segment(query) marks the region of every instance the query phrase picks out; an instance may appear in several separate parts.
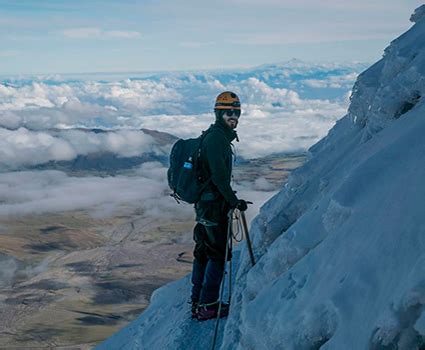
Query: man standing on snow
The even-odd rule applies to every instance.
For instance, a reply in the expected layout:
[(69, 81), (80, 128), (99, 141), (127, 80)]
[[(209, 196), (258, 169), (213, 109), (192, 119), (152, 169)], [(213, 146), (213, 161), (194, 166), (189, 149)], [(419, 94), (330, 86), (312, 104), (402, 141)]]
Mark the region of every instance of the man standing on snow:
[[(217, 96), (214, 110), (216, 118), (215, 122), (207, 131), (202, 143), (200, 161), (202, 178), (211, 179), (203, 192), (199, 201), (195, 204), (196, 218), (197, 223), (194, 229), (194, 236), (195, 244), (192, 277), (192, 317), (201, 320), (205, 320), (217, 317), (219, 302), (219, 291), (224, 272), (229, 210), (236, 208), (244, 212), (247, 208), (247, 202), (237, 198), (231, 186), (231, 177), (233, 158), (231, 143), (234, 139), (238, 140), (235, 130), (241, 113), (241, 108), (238, 96), (232, 92), (226, 91)], [(229, 304), (222, 304), (220, 316), (228, 316)]]

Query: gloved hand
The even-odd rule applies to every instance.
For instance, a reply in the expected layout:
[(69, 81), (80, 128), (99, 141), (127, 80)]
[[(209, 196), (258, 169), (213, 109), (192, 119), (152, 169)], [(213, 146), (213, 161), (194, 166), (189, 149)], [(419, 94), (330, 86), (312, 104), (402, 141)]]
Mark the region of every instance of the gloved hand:
[(245, 200), (239, 199), (237, 203), (235, 208), (241, 211), (246, 211), (248, 207), (247, 202)]

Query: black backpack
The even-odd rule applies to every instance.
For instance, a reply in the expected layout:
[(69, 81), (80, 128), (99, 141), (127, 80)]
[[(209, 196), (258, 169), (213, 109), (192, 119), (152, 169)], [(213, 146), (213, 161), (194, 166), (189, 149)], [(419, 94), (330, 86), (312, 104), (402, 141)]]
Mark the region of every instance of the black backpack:
[(202, 179), (200, 172), (200, 157), (202, 142), (209, 130), (204, 132), (197, 138), (185, 139), (187, 140), (179, 139), (173, 146), (170, 155), (170, 165), (167, 173), (169, 186), (174, 193), (170, 195), (175, 198), (177, 202), (183, 201), (192, 204), (197, 202), (210, 180), (211, 179)]

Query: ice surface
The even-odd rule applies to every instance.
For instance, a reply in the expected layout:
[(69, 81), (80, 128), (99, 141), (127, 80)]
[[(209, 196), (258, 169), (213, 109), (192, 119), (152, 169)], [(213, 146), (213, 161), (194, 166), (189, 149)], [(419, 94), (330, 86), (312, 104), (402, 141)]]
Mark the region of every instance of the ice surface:
[[(258, 264), (251, 268), (246, 248), (242, 246), (229, 316), (222, 331), (219, 345), (221, 349), (354, 349), (419, 349), (425, 347), (425, 140), (425, 99), (425, 21), (421, 20), (422, 6), (413, 15), (416, 25), (390, 44), (382, 59), (360, 75), (355, 85), (348, 114), (340, 120), (325, 138), (311, 148), (309, 161), (294, 172), (285, 187), (264, 205), (250, 228)], [(188, 278), (157, 291), (151, 306), (138, 320), (98, 348), (105, 349), (112, 345), (128, 349), (138, 348), (179, 349), (207, 348), (211, 340), (211, 321), (203, 324), (188, 320), (188, 307), (184, 308), (182, 302), (188, 295)]]

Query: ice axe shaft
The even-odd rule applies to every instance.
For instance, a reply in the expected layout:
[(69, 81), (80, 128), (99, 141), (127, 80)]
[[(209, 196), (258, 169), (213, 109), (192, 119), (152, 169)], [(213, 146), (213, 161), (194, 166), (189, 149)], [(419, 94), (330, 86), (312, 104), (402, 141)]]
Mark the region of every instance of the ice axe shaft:
[(245, 214), (242, 210), (241, 214), (243, 229), (244, 229), (249, 253), (252, 265), (253, 267), (255, 264), (255, 259), (254, 255), (250, 238)]
[[(224, 293), (225, 276), (226, 272), (224, 267), (222, 277), (222, 281), (220, 287), (219, 303), (217, 315), (212, 346), (212, 350), (215, 350), (215, 346), (216, 344), (219, 326), (220, 317), (222, 305)], [(234, 209), (231, 209), (228, 214), (228, 227), (227, 233), (224, 264), (228, 261), (229, 251), (229, 247), (231, 247), (232, 241), (231, 242), (232, 237), (232, 233), (233, 215)], [(230, 291), (231, 279), (231, 258), (230, 263), (229, 286), (229, 302), (230, 304), (231, 289)]]

